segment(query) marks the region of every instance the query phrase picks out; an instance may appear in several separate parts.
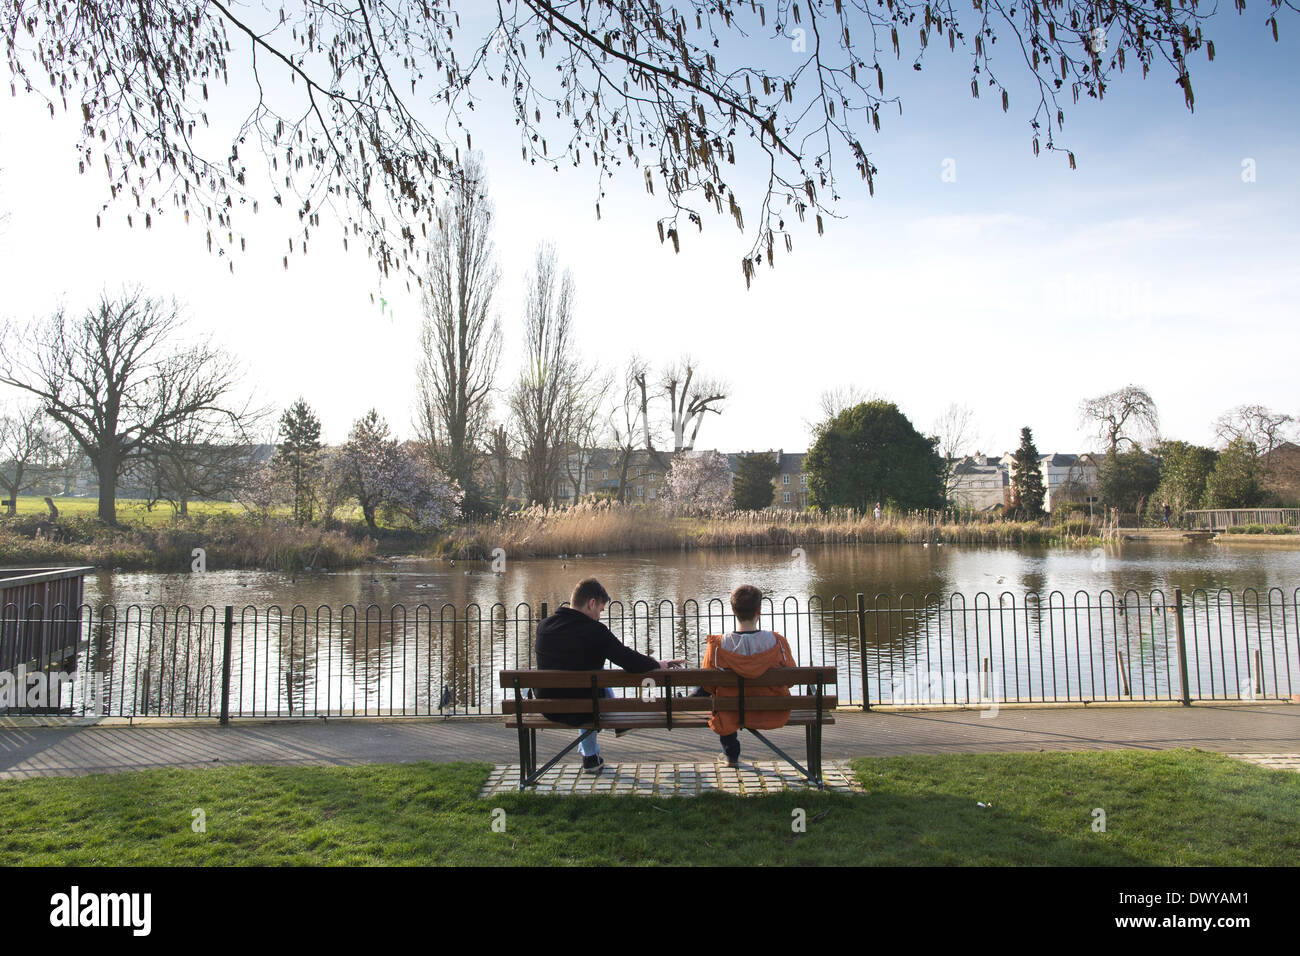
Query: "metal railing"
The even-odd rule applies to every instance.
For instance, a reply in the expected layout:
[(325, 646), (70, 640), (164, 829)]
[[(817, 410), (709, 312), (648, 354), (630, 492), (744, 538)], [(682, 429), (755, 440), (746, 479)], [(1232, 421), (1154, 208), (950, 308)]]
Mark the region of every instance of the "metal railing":
[[(785, 634), (800, 665), (836, 665), (840, 705), (954, 705), (1049, 702), (1290, 699), (1300, 688), (1300, 591), (1213, 591), (1137, 592), (1015, 594), (884, 595), (764, 599), (762, 625)], [(59, 675), (22, 667), (0, 674), (0, 712), (132, 717), (410, 716), (500, 714), (501, 693), (494, 677), (499, 670), (533, 667), (535, 630), (548, 605), (490, 605), (294, 607), (102, 607), (0, 608), (0, 659), (18, 659), (5, 647), (55, 623), (80, 635), (73, 666)], [(699, 667), (706, 634), (728, 632), (736, 622), (725, 599), (611, 602), (602, 619), (623, 642), (658, 659), (682, 658)], [(45, 697), (32, 690), (44, 680)]]

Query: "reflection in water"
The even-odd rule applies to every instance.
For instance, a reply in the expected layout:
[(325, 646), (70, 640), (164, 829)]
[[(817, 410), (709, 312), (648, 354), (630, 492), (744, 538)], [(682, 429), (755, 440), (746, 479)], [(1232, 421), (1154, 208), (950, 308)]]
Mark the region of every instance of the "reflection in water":
[(962, 703), (989, 700), (1175, 699), (1183, 693), (1173, 588), (1184, 588), (1184, 643), (1190, 695), (1201, 699), (1289, 696), (1300, 683), (1295, 591), (1300, 578), (1300, 551), (1233, 548), (1212, 544), (1131, 544), (1105, 551), (890, 546), (809, 548), (802, 560), (781, 549), (627, 555), (509, 562), (504, 575), (486, 574), (486, 563), (393, 559), (351, 573), (294, 575), (216, 570), (201, 574), (100, 574), (87, 580), (83, 651), (72, 695), (83, 706), (96, 673), (108, 713), (214, 715), (221, 704), (225, 604), (234, 605), (229, 708), (236, 715), (493, 713), (499, 709), (499, 670), (533, 666), (533, 637), (543, 601), (553, 612), (581, 576), (596, 575), (613, 595), (605, 620), (624, 642), (659, 659), (682, 658), (697, 667), (706, 635), (734, 627), (727, 596), (740, 583), (753, 583), (765, 592), (762, 625), (785, 633), (800, 663), (837, 665), (841, 702)]

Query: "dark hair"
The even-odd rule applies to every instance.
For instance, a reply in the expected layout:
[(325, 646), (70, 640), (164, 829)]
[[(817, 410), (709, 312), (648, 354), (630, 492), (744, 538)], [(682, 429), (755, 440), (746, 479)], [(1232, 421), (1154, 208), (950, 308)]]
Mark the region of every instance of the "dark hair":
[(588, 578), (579, 582), (573, 590), (570, 603), (573, 608), (580, 609), (594, 598), (606, 604), (610, 601), (609, 594), (596, 578)]
[(761, 609), (762, 592), (756, 587), (752, 585), (742, 585), (733, 591), (730, 598), (731, 607), (737, 619), (746, 621), (758, 619)]

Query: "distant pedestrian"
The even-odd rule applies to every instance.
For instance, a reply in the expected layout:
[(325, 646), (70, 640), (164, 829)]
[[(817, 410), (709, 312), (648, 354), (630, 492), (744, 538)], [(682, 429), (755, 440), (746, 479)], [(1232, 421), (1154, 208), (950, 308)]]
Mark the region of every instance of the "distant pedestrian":
[(1163, 525), (1166, 529), (1171, 527), (1171, 508), (1168, 502), (1163, 502)]
[(880, 521), (882, 513), (881, 503), (878, 501), (875, 506), (873, 512), (875, 521)]

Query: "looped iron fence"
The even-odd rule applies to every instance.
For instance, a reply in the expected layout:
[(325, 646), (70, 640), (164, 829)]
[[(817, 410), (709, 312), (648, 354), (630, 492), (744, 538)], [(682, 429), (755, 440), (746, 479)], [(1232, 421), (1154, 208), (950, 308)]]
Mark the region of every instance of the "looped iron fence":
[[(0, 608), (0, 712), (128, 717), (413, 716), (500, 714), (497, 670), (535, 667), (533, 645), (537, 624), (550, 610), (543, 604), (514, 604), (252, 607), (6, 605)], [(836, 665), (840, 705), (920, 706), (1050, 702), (1290, 699), (1300, 688), (1300, 587), (1288, 595), (1277, 587), (1259, 591), (1125, 591), (975, 594), (875, 595), (764, 599), (762, 625), (785, 634), (800, 665)], [(736, 622), (724, 598), (611, 602), (602, 620), (623, 642), (659, 659), (682, 658), (699, 667), (706, 635), (731, 630)]]

